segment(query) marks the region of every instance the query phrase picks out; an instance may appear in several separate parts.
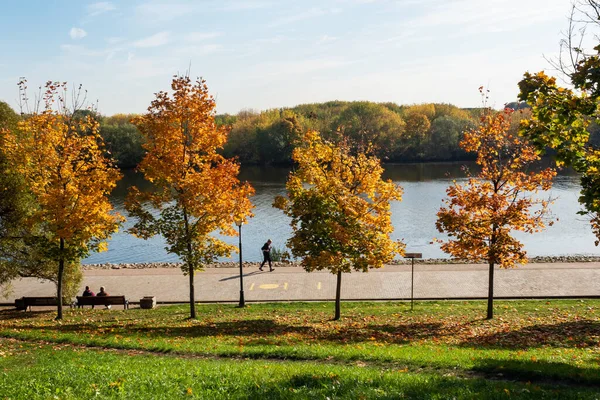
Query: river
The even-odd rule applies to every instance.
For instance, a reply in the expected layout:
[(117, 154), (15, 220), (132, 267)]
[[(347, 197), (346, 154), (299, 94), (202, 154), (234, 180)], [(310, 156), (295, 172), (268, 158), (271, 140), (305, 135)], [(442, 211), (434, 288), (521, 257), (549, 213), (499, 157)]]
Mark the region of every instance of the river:
[[(465, 163), (428, 163), (416, 164), (385, 165), (385, 178), (391, 179), (404, 189), (402, 202), (394, 202), (391, 207), (394, 230), (392, 237), (406, 243), (408, 252), (421, 252), (424, 258), (445, 258), (449, 257), (431, 240), (445, 237), (435, 229), (436, 214), (442, 203), (446, 189), (453, 179), (465, 179), (460, 167)], [(562, 172), (556, 179), (551, 191), (542, 196), (556, 198), (551, 208), (553, 216), (557, 221), (543, 232), (531, 235), (518, 232), (514, 233), (524, 244), (529, 256), (594, 255), (600, 255), (600, 251), (594, 244), (595, 237), (592, 233), (586, 217), (576, 214), (581, 208), (577, 200), (579, 193), (579, 177), (571, 172)], [(284, 168), (243, 167), (239, 178), (249, 181), (257, 192), (252, 199), (255, 216), (241, 229), (244, 261), (257, 261), (262, 258), (260, 248), (267, 239), (271, 238), (275, 247), (284, 249), (286, 241), (291, 235), (290, 220), (279, 210), (271, 206), (275, 195), (285, 195), (285, 183), (289, 170)], [(169, 262), (178, 260), (177, 256), (166, 253), (163, 238), (157, 237), (147, 240), (138, 239), (124, 232), (135, 222), (129, 219), (117, 234), (113, 235), (107, 252), (93, 254), (82, 262), (86, 264), (106, 263)], [(123, 178), (110, 196), (117, 212), (126, 215), (123, 205), (128, 188), (133, 185), (143, 188), (148, 186), (141, 176), (131, 171), (125, 171)], [(223, 240), (238, 246), (238, 237), (227, 237)], [(231, 259), (236, 261), (238, 256), (234, 254)]]

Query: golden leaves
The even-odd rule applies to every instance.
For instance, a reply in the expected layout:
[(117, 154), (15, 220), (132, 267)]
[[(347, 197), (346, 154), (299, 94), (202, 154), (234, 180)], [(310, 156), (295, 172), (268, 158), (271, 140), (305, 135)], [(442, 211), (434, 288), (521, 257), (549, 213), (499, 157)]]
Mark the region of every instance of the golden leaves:
[(301, 144), (293, 151), (293, 157), (299, 168), (290, 175), (287, 183), (288, 199), (278, 196), (273, 205), (281, 209), (292, 218), (293, 237), (288, 242), (294, 255), (303, 258), (303, 265), (308, 270), (328, 268), (334, 273), (348, 272), (352, 269), (365, 271), (370, 267), (379, 267), (403, 251), (404, 244), (390, 239), (388, 235), (393, 229), (391, 224), (390, 201), (401, 200), (402, 190), (391, 182), (380, 179), (383, 170), (378, 159), (364, 154), (351, 155), (349, 147), (344, 144), (334, 144), (324, 141), (316, 131), (308, 131)]
[[(545, 225), (544, 217), (548, 210), (549, 202), (532, 198), (532, 193), (550, 188), (556, 171), (552, 169), (546, 169), (539, 172), (525, 172), (526, 167), (540, 158), (538, 152), (523, 139), (510, 133), (509, 111), (498, 113), (489, 112), (482, 117), (481, 125), (477, 128), (465, 133), (461, 146), (468, 151), (477, 153), (477, 163), (481, 168), (480, 173), (463, 185), (455, 183), (447, 189), (448, 197), (439, 212), (436, 227), (441, 232), (446, 232), (450, 238), (446, 241), (441, 241), (443, 250), (455, 257), (473, 260), (484, 260), (508, 268), (527, 261), (525, 252), (522, 248), (522, 244), (511, 236), (511, 232), (515, 230), (531, 233), (541, 230)], [(530, 210), (536, 205), (536, 211)]]
[[(180, 255), (186, 262), (198, 265), (209, 262), (215, 257), (226, 255), (234, 248), (208, 235), (215, 231), (232, 236), (237, 234), (233, 226), (234, 219), (244, 221), (251, 215), (252, 204), (249, 199), (255, 192), (249, 183), (238, 181), (239, 164), (218, 154), (227, 139), (227, 130), (216, 126), (214, 119), (215, 101), (209, 94), (206, 84), (203, 80), (192, 82), (189, 77), (175, 77), (172, 82), (173, 94), (160, 91), (148, 109), (148, 113), (133, 120), (145, 140), (144, 147), (148, 152), (138, 167), (145, 177), (155, 185), (157, 191), (141, 193), (137, 188), (131, 188), (126, 204), (129, 213), (139, 219), (130, 232), (144, 238), (160, 233), (166, 238), (170, 251)], [(153, 214), (148, 206), (160, 211), (160, 215)]]
[[(14, 132), (2, 132), (5, 151), (15, 170), (23, 175), (31, 192), (40, 207), (31, 214), (32, 222), (43, 223), (55, 242), (59, 239), (67, 241), (69, 245), (86, 251), (98, 241), (102, 242), (117, 230), (119, 224), (123, 219), (120, 215), (112, 213), (112, 207), (107, 197), (121, 176), (111, 161), (104, 155), (103, 140), (99, 133), (99, 124), (91, 115), (78, 110), (68, 110), (65, 103), (66, 83), (49, 82), (44, 93), (45, 109), (40, 112), (35, 112), (20, 122)], [(59, 105), (58, 110), (52, 110), (56, 101)]]

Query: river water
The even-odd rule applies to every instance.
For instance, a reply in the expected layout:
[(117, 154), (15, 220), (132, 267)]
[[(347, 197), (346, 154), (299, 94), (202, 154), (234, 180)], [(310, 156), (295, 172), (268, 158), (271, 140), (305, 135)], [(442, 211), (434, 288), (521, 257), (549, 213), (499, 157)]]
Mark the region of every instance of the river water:
[[(403, 201), (392, 203), (393, 238), (405, 242), (407, 252), (421, 252), (424, 258), (448, 258), (437, 244), (431, 244), (433, 238), (444, 238), (435, 228), (436, 214), (442, 203), (446, 189), (453, 179), (465, 179), (460, 167), (465, 163), (428, 163), (416, 164), (386, 165), (385, 176), (400, 185), (404, 189)], [(553, 218), (559, 220), (542, 232), (531, 235), (518, 232), (514, 233), (524, 244), (529, 256), (589, 255), (600, 255), (600, 250), (594, 244), (595, 239), (586, 217), (576, 214), (581, 208), (577, 201), (579, 194), (579, 177), (571, 172), (563, 172), (556, 179), (552, 190), (542, 196), (556, 198), (552, 208)], [(242, 229), (242, 240), (244, 261), (257, 261), (262, 258), (260, 248), (267, 239), (272, 239), (274, 246), (282, 250), (291, 234), (290, 221), (281, 211), (271, 206), (276, 195), (285, 195), (285, 182), (290, 170), (283, 168), (243, 167), (239, 178), (249, 181), (257, 192), (252, 199), (255, 215)], [(129, 219), (118, 233), (112, 236), (107, 252), (93, 254), (85, 260), (84, 264), (99, 263), (178, 262), (177, 256), (166, 253), (163, 238), (157, 237), (147, 240), (137, 239), (124, 231), (135, 222)], [(128, 188), (133, 185), (144, 188), (149, 186), (140, 175), (127, 170), (110, 198), (116, 210), (126, 216), (123, 204)], [(238, 237), (224, 237), (225, 242), (238, 245)], [(230, 260), (237, 260), (239, 256), (235, 253)]]

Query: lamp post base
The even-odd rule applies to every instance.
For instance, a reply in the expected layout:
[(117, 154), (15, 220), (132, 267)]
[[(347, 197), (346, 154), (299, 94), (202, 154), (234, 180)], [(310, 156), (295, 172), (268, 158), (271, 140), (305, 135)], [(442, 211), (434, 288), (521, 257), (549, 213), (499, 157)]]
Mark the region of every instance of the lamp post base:
[(245, 291), (241, 290), (240, 293), (239, 308), (243, 308), (245, 307), (244, 292)]

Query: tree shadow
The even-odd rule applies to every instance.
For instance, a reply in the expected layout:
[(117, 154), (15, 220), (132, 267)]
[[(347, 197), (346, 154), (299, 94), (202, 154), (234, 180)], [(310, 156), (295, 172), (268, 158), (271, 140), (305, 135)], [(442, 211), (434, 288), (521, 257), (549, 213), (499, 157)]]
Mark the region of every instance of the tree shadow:
[[(252, 271), (254, 272), (243, 273), (242, 277), (246, 277), (253, 276), (258, 274), (262, 274), (266, 271)], [(219, 282), (232, 280), (239, 279), (239, 274), (235, 275), (233, 275), (229, 277), (223, 278), (218, 281), (221, 281)]]
[(524, 327), (520, 329), (506, 332), (496, 332), (491, 334), (474, 336), (470, 337), (462, 343), (463, 346), (496, 348), (511, 349), (523, 349), (546, 346), (555, 347), (591, 347), (600, 345), (600, 321), (594, 320), (581, 320), (551, 324), (540, 324)]
[(134, 334), (148, 336), (157, 339), (220, 337), (249, 338), (245, 345), (264, 344), (265, 340), (273, 342), (290, 335), (296, 340), (307, 341), (316, 341), (333, 344), (345, 344), (371, 342), (377, 341), (392, 344), (404, 344), (417, 340), (422, 340), (453, 334), (440, 323), (418, 323), (391, 325), (387, 324), (375, 324), (363, 326), (358, 328), (348, 325), (338, 327), (290, 324), (282, 323), (272, 319), (258, 319), (220, 322), (213, 322), (209, 321), (185, 326), (133, 326), (129, 324), (124, 325), (119, 322), (112, 323), (105, 321), (55, 325), (51, 326), (23, 325), (19, 327), (26, 330), (43, 330), (47, 332), (77, 333), (88, 334), (92, 329), (101, 332), (108, 332), (112, 335)]
[[(257, 384), (248, 385), (244, 388), (243, 395), (236, 394), (238, 399), (278, 399), (301, 398), (338, 398), (342, 399), (369, 398), (394, 399), (404, 398), (410, 399), (447, 398), (473, 398), (485, 400), (511, 397), (527, 399), (550, 398), (579, 398), (572, 387), (561, 386), (551, 382), (543, 382), (541, 386), (532, 386), (524, 382), (512, 382), (484, 379), (480, 376), (466, 377), (439, 376), (431, 375), (424, 379), (414, 378), (410, 375), (404, 375), (400, 380), (386, 375), (363, 377), (351, 374), (338, 375), (332, 371), (328, 372), (319, 371), (309, 372), (299, 371), (284, 379), (276, 378)], [(577, 387), (578, 395), (582, 390), (593, 395), (593, 389)]]
[(27, 319), (31, 319), (38, 318), (43, 315), (56, 313), (56, 308), (52, 311), (44, 310), (30, 311), (26, 311), (13, 309), (5, 310), (0, 310), (0, 320), (8, 320)]
[(531, 382), (551, 384), (573, 385), (573, 384), (597, 387), (600, 385), (600, 372), (598, 359), (595, 368), (589, 365), (577, 366), (560, 362), (551, 362), (543, 360), (510, 360), (485, 359), (478, 360), (472, 370), (483, 374), (487, 377), (492, 379), (515, 380), (523, 382)]

